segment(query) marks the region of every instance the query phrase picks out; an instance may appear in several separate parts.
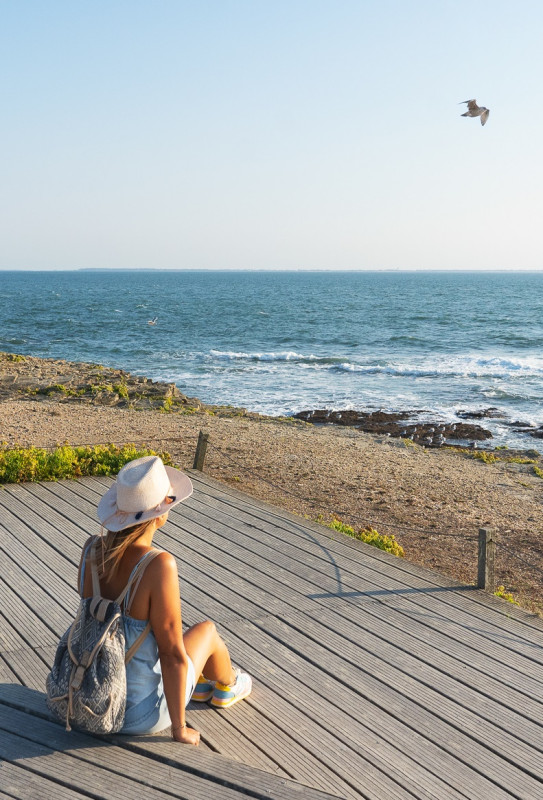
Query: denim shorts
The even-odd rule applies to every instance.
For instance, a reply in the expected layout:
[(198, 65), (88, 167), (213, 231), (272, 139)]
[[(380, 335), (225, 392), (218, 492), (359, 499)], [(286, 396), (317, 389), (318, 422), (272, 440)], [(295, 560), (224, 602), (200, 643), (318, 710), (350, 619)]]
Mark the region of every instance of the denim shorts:
[[(171, 722), (166, 700), (161, 682), (158, 693), (154, 692), (136, 705), (127, 709), (121, 734), (132, 735), (153, 734), (168, 728)], [(187, 655), (188, 661), (185, 701), (185, 707), (190, 700), (195, 687), (196, 681), (194, 666), (191, 659)]]

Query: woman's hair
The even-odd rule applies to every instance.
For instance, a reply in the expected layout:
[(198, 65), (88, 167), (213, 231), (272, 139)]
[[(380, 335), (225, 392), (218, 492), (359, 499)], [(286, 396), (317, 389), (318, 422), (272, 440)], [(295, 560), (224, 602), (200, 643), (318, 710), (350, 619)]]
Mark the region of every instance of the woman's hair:
[(147, 527), (156, 520), (152, 519), (129, 527), (117, 532), (106, 530), (106, 535), (102, 540), (102, 558), (98, 560), (99, 577), (111, 577), (117, 569), (127, 548), (146, 531)]

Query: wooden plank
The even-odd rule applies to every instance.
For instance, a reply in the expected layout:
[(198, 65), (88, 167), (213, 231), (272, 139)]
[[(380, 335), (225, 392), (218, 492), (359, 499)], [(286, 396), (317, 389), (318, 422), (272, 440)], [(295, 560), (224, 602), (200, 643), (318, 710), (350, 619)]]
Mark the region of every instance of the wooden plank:
[[(59, 558), (59, 564), (64, 560), (75, 561), (85, 540), (85, 534), (78, 528), (76, 535), (66, 536), (53, 525), (47, 516), (43, 516), (44, 508), (32, 500), (32, 504), (23, 502), (19, 493), (12, 497), (10, 492), (11, 486), (0, 492), (0, 506), (3, 510), (3, 524), (13, 533), (21, 536), (21, 541), (26, 543), (25, 534), (29, 529), (43, 540), (45, 547), (55, 553)], [(9, 519), (5, 517), (6, 512), (10, 514)], [(38, 506), (38, 512), (32, 506)], [(21, 520), (24, 520), (24, 526), (22, 526)]]
[(42, 509), (46, 509), (47, 515), (55, 515), (55, 520), (62, 532), (66, 524), (75, 525), (80, 529), (86, 532), (99, 532), (100, 524), (96, 515), (96, 505), (83, 510), (81, 502), (74, 502), (76, 496), (70, 487), (70, 483), (75, 484), (74, 488), (77, 487), (77, 482), (56, 482), (52, 483), (33, 483), (25, 484), (26, 489), (36, 504), (41, 504)]
[(538, 766), (537, 775), (543, 777), (543, 757), (541, 749), (541, 735), (543, 723), (543, 708), (538, 707), (538, 715), (533, 721), (489, 697), (478, 693), (465, 684), (460, 684), (449, 676), (421, 662), (409, 653), (400, 651), (391, 644), (368, 635), (363, 646), (347, 639), (304, 614), (299, 614), (277, 619), (269, 619), (261, 630), (267, 636), (271, 635), (299, 654), (304, 653), (313, 660), (320, 650), (319, 663), (325, 665), (324, 670), (349, 687), (357, 679), (376, 703), (379, 695), (373, 683), (375, 674), (379, 676), (379, 682), (399, 693), (449, 724), (457, 727), (459, 719), (463, 731), (491, 749), (515, 754), (520, 763), (529, 763), (531, 758)]
[[(374, 704), (371, 698), (364, 701), (343, 685), (338, 686), (331, 678), (323, 677), (322, 671), (311, 661), (297, 662), (287, 671), (284, 664), (292, 663), (293, 657), (280, 642), (261, 636), (256, 642), (254, 632), (246, 632), (237, 648), (244, 652), (244, 666), (259, 677), (259, 686), (266, 685), (273, 691), (276, 712), (289, 721), (297, 730), (304, 725), (298, 719), (300, 712), (318, 726), (334, 731), (338, 741), (348, 744), (351, 762), (360, 742), (372, 741), (372, 754), (375, 755), (377, 737), (384, 736), (384, 742), (394, 742), (397, 762), (399, 752), (409, 753), (416, 763), (422, 763), (430, 773), (436, 773), (454, 786), (469, 786), (470, 798), (509, 798), (510, 794), (499, 791), (492, 783), (492, 795), (489, 790), (492, 780), (483, 782), (481, 794), (476, 791), (481, 785), (481, 776), (477, 757), (471, 757), (472, 745), (469, 739), (460, 737), (461, 744), (452, 736), (455, 746), (451, 746), (451, 731), (448, 726), (440, 727), (439, 736), (421, 735), (403, 701), (383, 709)], [(465, 766), (456, 757), (457, 752), (461, 753), (463, 762), (465, 747), (473, 765), (468, 769), (465, 784), (460, 781)], [(341, 762), (341, 755), (335, 752), (336, 742), (326, 745), (329, 757), (336, 763)], [(333, 697), (335, 705), (328, 705), (324, 711), (319, 701), (322, 695)], [(252, 623), (246, 623), (244, 627), (251, 628)], [(302, 683), (297, 676), (303, 676)], [(438, 791), (435, 796), (442, 797)]]
[[(273, 677), (275, 683), (281, 682), (281, 695), (294, 703), (313, 704), (307, 711), (318, 724), (326, 720), (335, 727), (342, 726), (342, 732), (352, 740), (356, 738), (359, 722), (372, 709), (367, 724), (381, 725), (382, 714), (374, 712), (376, 707), (399, 723), (407, 722), (412, 731), (428, 731), (433, 739), (439, 742), (442, 749), (452, 755), (462, 753), (463, 761), (507, 792), (531, 800), (541, 788), (542, 758), (540, 753), (495, 728), (491, 729), (496, 738), (495, 743), (490, 739), (488, 727), (481, 719), (474, 719), (463, 709), (454, 720), (446, 720), (405, 696), (397, 689), (366, 673), (357, 678), (356, 670), (348, 670), (340, 657), (333, 655), (305, 637), (303, 644), (305, 656), (303, 660), (298, 656), (297, 668)], [(269, 633), (257, 630), (252, 622), (245, 622), (237, 631), (252, 651), (267, 655), (278, 667), (293, 660), (291, 638), (285, 646), (281, 635), (271, 640)], [(302, 672), (309, 687), (301, 686), (294, 676)], [(503, 760), (502, 753), (507, 753), (519, 766), (513, 766)], [(270, 619), (267, 624), (270, 630), (283, 623)], [(327, 664), (325, 672), (316, 664)], [(482, 730), (477, 736), (477, 723)], [(258, 667), (262, 681), (262, 666)], [(318, 695), (311, 687), (318, 687)], [(414, 681), (413, 688), (419, 690)], [(444, 697), (440, 702), (445, 705)], [(334, 676), (339, 672), (340, 678)]]
[(44, 689), (46, 677), (50, 670), (50, 662), (45, 654), (47, 652), (40, 649), (32, 650), (26, 646), (21, 649), (10, 651), (2, 654), (2, 657), (9, 667), (17, 676), (17, 680), (25, 686), (42, 690)]
[(476, 671), (479, 677), (474, 678), (486, 684), (489, 674), (497, 684), (523, 695), (522, 702), (527, 698), (540, 702), (541, 682), (525, 674), (519, 683), (519, 673), (503, 661), (493, 660), (477, 646), (477, 638), (470, 643), (464, 641), (459, 635), (457, 639), (448, 636), (437, 626), (429, 628), (426, 615), (419, 616), (403, 613), (401, 609), (376, 600), (360, 602), (358, 614), (351, 610), (348, 614), (344, 614), (344, 603), (334, 608), (323, 608), (321, 613), (325, 615), (331, 612), (334, 616), (334, 624), (342, 625), (342, 621), (360, 620), (361, 626), (381, 625), (387, 637), (397, 642), (404, 634), (411, 636), (410, 650), (418, 654), (425, 651), (424, 645), (438, 662), (443, 656), (457, 661), (456, 671), (463, 675), (468, 670)]
[[(86, 763), (81, 757), (84, 753), (84, 745), (79, 747), (76, 758), (68, 752), (75, 747), (75, 742), (63, 752), (56, 751), (50, 747), (35, 741), (36, 733), (40, 728), (40, 721), (32, 720), (32, 728), (28, 723), (25, 732), (29, 736), (24, 738), (16, 734), (0, 729), (0, 757), (11, 763), (16, 763), (33, 773), (65, 786), (73, 786), (78, 791), (85, 793), (93, 792), (92, 796), (97, 796), (113, 800), (121, 795), (128, 800), (141, 800), (142, 783), (125, 778), (113, 770)], [(155, 789), (148, 785), (145, 790), (146, 796), (154, 800), (166, 800), (168, 795)], [(101, 747), (100, 761), (107, 752)], [(40, 735), (46, 740), (46, 733)], [(11, 717), (7, 709), (6, 714)], [(188, 795), (183, 795), (188, 800)]]
[(78, 791), (72, 786), (67, 787), (56, 781), (52, 781), (27, 769), (22, 768), (19, 764), (3, 761), (0, 770), (3, 791), (0, 791), (0, 797), (11, 798), (18, 800), (78, 800), (82, 798), (88, 799), (89, 795)]
[[(528, 696), (522, 693), (518, 681), (510, 686), (500, 682), (491, 674), (484, 670), (485, 662), (481, 661), (481, 670), (475, 669), (467, 662), (463, 662), (460, 668), (456, 659), (446, 652), (437, 650), (434, 641), (430, 644), (424, 637), (414, 638), (411, 633), (398, 627), (391, 631), (390, 622), (383, 620), (379, 613), (371, 614), (366, 607), (363, 619), (355, 620), (344, 617), (326, 608), (319, 608), (317, 612), (301, 616), (300, 623), (308, 634), (314, 622), (318, 624), (317, 632), (311, 636), (324, 640), (330, 632), (332, 639), (338, 634), (335, 652), (341, 652), (346, 657), (352, 648), (354, 663), (358, 663), (359, 647), (364, 648), (389, 664), (399, 667), (407, 662), (410, 674), (427, 683), (438, 686), (443, 690), (443, 680), (454, 679), (464, 700), (463, 687), (467, 687), (466, 701), (474, 691), (521, 715), (526, 719), (543, 722), (542, 683), (536, 683), (538, 696)], [(431, 679), (426, 671), (426, 667), (440, 671)], [(287, 615), (290, 623), (295, 622), (296, 616)], [(497, 708), (493, 706), (493, 717), (497, 712)]]
[(27, 644), (9, 618), (3, 614), (0, 609), (0, 653), (4, 653), (23, 648)]
[[(6, 554), (2, 564), (2, 577), (14, 595), (19, 599), (20, 615), (15, 617), (14, 621), (24, 630), (28, 630), (30, 636), (33, 637), (33, 630), (30, 626), (30, 617), (35, 616), (44, 625), (52, 631), (65, 630), (73, 620), (73, 615), (62, 605), (54, 601), (52, 597), (44, 591), (41, 584), (42, 576), (30, 575), (20, 568), (19, 564)], [(39, 643), (31, 639), (31, 647)], [(58, 638), (55, 633), (52, 642)], [(2, 590), (0, 585), (0, 595)]]
[(6, 684), (19, 682), (17, 675), (13, 671), (6, 661), (5, 661), (0, 654), (0, 683), (6, 683)]
[[(250, 792), (257, 798), (284, 798), (302, 796), (312, 800), (329, 800), (329, 794), (316, 791), (233, 762), (226, 763), (220, 756), (194, 748), (179, 745), (171, 741), (161, 743), (162, 757), (144, 757), (137, 750), (137, 741), (151, 745), (154, 737), (115, 737), (115, 741), (126, 740), (126, 746), (120, 747), (110, 738), (92, 737), (75, 731), (67, 732), (59, 726), (5, 706), (0, 723), (0, 752), (6, 760), (20, 764), (36, 773), (60, 782), (64, 773), (78, 790), (98, 792), (102, 798), (126, 797), (140, 800), (142, 791), (153, 800), (172, 795), (190, 800), (207, 800), (210, 796), (219, 800), (230, 800), (247, 796), (247, 782), (259, 790)], [(24, 738), (11, 734), (11, 730), (24, 731)], [(166, 762), (170, 769), (163, 769)]]
[[(24, 495), (20, 491), (12, 496), (12, 487), (8, 486), (4, 491), (11, 499), (11, 508), (22, 503), (33, 515), (25, 514), (24, 519), (32, 519), (32, 526), (36, 525), (36, 530), (47, 539), (54, 537), (59, 546), (59, 553), (72, 553), (78, 542), (83, 543), (89, 535), (89, 530), (98, 529), (96, 522), (81, 514), (74, 507), (70, 507), (70, 513), (62, 513), (62, 504), (57, 501), (53, 490), (49, 491), (46, 487), (36, 483), (23, 484)], [(8, 505), (2, 493), (0, 493), (0, 503)]]
[[(29, 647), (44, 646), (55, 643), (58, 638), (48, 625), (38, 617), (34, 611), (16, 593), (4, 580), (0, 579), (0, 606), (6, 625), (19, 627), (21, 637)], [(6, 630), (3, 624), (1, 629)]]
[[(219, 577), (223, 568), (235, 573), (237, 563), (242, 557), (244, 562), (252, 567), (251, 575), (258, 575), (259, 584), (278, 599), (295, 607), (311, 608), (306, 601), (319, 585), (301, 578), (308, 573), (304, 566), (296, 565), (296, 574), (291, 560), (285, 561), (281, 554), (277, 554), (276, 563), (255, 556), (250, 545), (239, 543), (239, 535), (233, 529), (221, 527), (220, 523), (210, 521), (204, 541), (199, 540), (194, 546), (192, 558), (206, 556), (211, 561), (216, 548), (226, 539), (229, 543), (228, 552), (221, 555), (221, 568), (213, 570), (214, 576)], [(515, 670), (522, 672), (531, 677), (543, 678), (543, 665), (535, 664), (532, 657), (533, 643), (530, 648), (522, 646), (522, 653), (516, 648), (514, 653), (504, 651), (503, 647), (509, 649), (510, 639), (505, 637), (502, 631), (500, 642), (484, 643), (499, 662), (509, 661)], [(449, 613), (449, 609), (440, 604), (440, 599), (428, 598), (423, 591), (413, 599), (413, 593), (407, 596), (402, 604), (412, 608), (411, 604), (422, 607), (427, 611)], [(456, 615), (463, 624), (461, 629), (462, 637), (468, 636), (478, 649), (481, 645), (480, 636), (485, 634), (479, 630), (485, 624), (477, 619), (477, 633), (470, 636), (470, 629), (475, 627), (475, 619), (459, 611)], [(360, 568), (360, 580), (344, 581), (344, 587), (347, 592), (360, 590), (361, 586), (367, 589), (365, 566), (363, 564)], [(376, 591), (405, 591), (405, 587), (385, 578), (381, 580), (383, 588)], [(455, 627), (449, 616), (446, 623), (451, 627)], [(318, 601), (326, 601), (327, 597), (314, 597)], [(347, 596), (346, 601), (356, 600), (355, 596)], [(373, 580), (375, 575), (369, 574), (369, 580)], [(294, 581), (297, 589), (290, 589)], [(177, 525), (177, 520), (172, 519), (172, 525)], [(387, 598), (381, 596), (381, 601), (386, 602)], [(190, 537), (187, 537), (187, 545), (190, 545)], [(169, 548), (173, 550), (173, 541)], [(297, 591), (300, 596), (296, 598)]]
[[(231, 758), (243, 753), (244, 763), (254, 767), (265, 768), (267, 772), (292, 778), (314, 788), (325, 787), (327, 792), (333, 790), (340, 796), (353, 796), (349, 786), (340, 779), (319, 779), (319, 772), (322, 766), (321, 762), (311, 756), (304, 747), (296, 747), (293, 741), (287, 737), (280, 737), (272, 724), (245, 704), (229, 710), (228, 714), (217, 712), (206, 705), (190, 703), (187, 713), (187, 719), (190, 725), (201, 731), (203, 739), (216, 751)], [(1, 687), (0, 692), (0, 704), (3, 700), (13, 707), (47, 718), (53, 719), (45, 704), (45, 696), (40, 692), (31, 692), (23, 687)], [(263, 760), (261, 752), (258, 760), (254, 758), (247, 759), (247, 746), (242, 739), (247, 736), (248, 730), (255, 732), (255, 736), (248, 741), (255, 741), (281, 763), (288, 764), (288, 772), (269, 758)], [(169, 741), (169, 732), (165, 737), (155, 736), (156, 745)], [(122, 745), (127, 737), (114, 737), (115, 742)], [(141, 737), (131, 737), (131, 742), (139, 742)], [(250, 724), (248, 729), (247, 724), (248, 719)], [(236, 726), (236, 713), (238, 717)]]
[[(199, 731), (201, 735), (213, 750), (241, 762), (271, 773), (300, 780), (299, 776), (295, 774), (289, 769), (285, 769), (278, 761), (274, 749), (269, 747), (269, 740), (264, 738), (264, 730), (261, 737), (251, 738), (246, 736), (247, 724), (252, 717), (252, 726), (260, 730), (262, 717), (254, 708), (247, 704), (243, 705), (243, 713), (244, 717), (242, 731), (236, 723), (236, 713), (220, 714), (206, 704), (191, 702), (187, 709), (187, 717), (190, 721), (190, 725)], [(234, 712), (238, 710), (239, 706), (230, 710)]]
[[(56, 601), (63, 608), (76, 610), (78, 601), (78, 597), (75, 587), (76, 578), (69, 583), (65, 578), (66, 569), (64, 562), (55, 569), (50, 562), (45, 562), (42, 558), (47, 558), (51, 550), (43, 554), (41, 558), (31, 550), (32, 542), (28, 541), (25, 546), (12, 534), (7, 534), (0, 546), (1, 556), (4, 564), (13, 563), (31, 580), (45, 592), (48, 598)], [(70, 563), (69, 568), (75, 572), (77, 568), (75, 564)]]
[[(204, 491), (204, 487), (209, 492), (208, 497), (220, 498), (221, 504), (231, 504), (235, 515), (240, 511), (254, 514), (257, 518), (263, 521), (273, 518), (276, 523), (283, 522), (294, 533), (306, 530), (317, 538), (327, 535), (321, 526), (245, 494), (204, 474), (188, 470), (192, 482)], [(334, 538), (340, 545), (340, 550), (355, 550), (355, 559), (361, 553), (377, 562), (381, 562), (383, 570), (392, 565), (396, 568), (406, 572), (411, 576), (417, 576), (438, 586), (447, 586), (451, 583), (448, 577), (405, 560), (391, 559), (386, 553), (345, 536), (328, 538), (328, 545), (335, 553)], [(501, 617), (501, 624), (505, 626), (513, 620), (531, 629), (529, 636), (537, 632), (540, 637), (539, 641), (543, 643), (543, 618), (516, 607), (510, 608), (498, 599), (484, 592), (475, 592), (469, 597), (472, 602), (480, 603), (486, 611), (491, 610)], [(277, 531), (282, 525), (276, 524)], [(458, 586), (463, 585), (455, 581)]]
[[(426, 607), (430, 605), (438, 610), (441, 606), (448, 617), (456, 617), (465, 624), (477, 625), (481, 633), (496, 641), (528, 659), (532, 662), (536, 660), (541, 663), (543, 656), (539, 656), (539, 652), (534, 653), (533, 641), (523, 638), (526, 634), (522, 626), (514, 628), (509, 625), (512, 635), (507, 639), (502, 629), (490, 624), (478, 616), (476, 621), (472, 616), (468, 617), (465, 613), (456, 609), (456, 605), (451, 606), (449, 595), (458, 597), (458, 593), (448, 591), (444, 592), (436, 591), (433, 597), (431, 587), (414, 582), (414, 586), (409, 587), (385, 577), (367, 566), (364, 559), (359, 568), (359, 575), (355, 577), (352, 573), (343, 573), (343, 582), (347, 592), (363, 592), (367, 595), (368, 585), (387, 590), (406, 591), (410, 593), (409, 598), (420, 604), (423, 600)], [(229, 527), (224, 527), (220, 535), (228, 537), (235, 537), (237, 528)], [(421, 595), (414, 600), (414, 591), (417, 587), (421, 589)], [(305, 565), (296, 565), (297, 570), (302, 572), (306, 569)], [(209, 528), (215, 525), (213, 518), (208, 517)], [(466, 599), (461, 594), (458, 603)], [(515, 667), (519, 669), (521, 665), (516, 663)], [(241, 527), (238, 521), (237, 526), (238, 531)], [(304, 560), (308, 559), (304, 550)], [(374, 585), (373, 581), (380, 581), (381, 587), (378, 582)], [(280, 554), (277, 559), (282, 559)], [(252, 547), (247, 543), (248, 548)]]
[[(463, 796), (461, 787), (468, 787), (471, 800), (505, 799), (509, 796), (442, 747), (442, 742), (423, 735), (400, 715), (395, 718), (373, 704), (354, 701), (348, 693), (336, 694), (338, 706), (323, 708), (315, 692), (321, 692), (320, 673), (311, 663), (299, 663), (287, 670), (281, 647), (280, 665), (271, 658), (276, 644), (270, 643), (269, 652), (260, 644), (251, 646), (246, 639), (238, 647), (244, 651), (244, 666), (258, 678), (259, 695), (253, 696), (252, 702), (260, 704), (263, 715), (271, 712), (285, 732), (305, 737), (307, 749), (314, 748), (352, 780), (359, 775), (362, 788), (367, 788), (367, 773), (369, 768), (379, 768), (386, 775), (404, 785), (417, 796), (426, 789), (431, 797), (438, 798)], [(389, 798), (390, 788), (376, 792), (378, 797)], [(348, 708), (357, 716), (355, 720), (346, 716)]]
[[(241, 561), (242, 549), (230, 542), (226, 550), (223, 539), (209, 530), (205, 539), (186, 541), (182, 549), (179, 545), (177, 538), (164, 531), (163, 536), (166, 540), (166, 548), (179, 558), (181, 575), (183, 572), (183, 564), (189, 562), (197, 567), (204, 574), (210, 574), (210, 579), (218, 585), (222, 585), (244, 597), (261, 609), (260, 613), (279, 613), (287, 601), (296, 608), (314, 608), (314, 602), (295, 587), (283, 580), (279, 574), (274, 574), (273, 565), (252, 557), (248, 551), (244, 561)], [(175, 524), (172, 519), (170, 526), (170, 532)], [(220, 542), (223, 542), (223, 547), (219, 551)]]
[[(298, 741), (287, 735), (277, 727), (274, 721), (267, 718), (250, 701), (229, 709), (227, 713), (216, 712), (209, 707), (194, 703), (189, 705), (191, 724), (204, 735), (215, 751), (228, 758), (236, 758), (240, 755), (243, 763), (258, 766), (276, 774), (282, 774), (301, 783), (345, 797), (357, 797), (357, 793), (338, 775), (323, 767), (323, 758), (317, 757)], [(244, 742), (256, 742), (268, 756), (268, 764), (262, 767), (247, 754)], [(210, 724), (214, 725), (214, 738), (209, 737)]]

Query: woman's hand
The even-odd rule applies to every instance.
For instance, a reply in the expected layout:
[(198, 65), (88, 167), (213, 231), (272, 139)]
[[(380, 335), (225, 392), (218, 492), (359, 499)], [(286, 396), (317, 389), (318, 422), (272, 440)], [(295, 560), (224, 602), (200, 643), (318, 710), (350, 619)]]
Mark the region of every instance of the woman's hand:
[(182, 743), (191, 744), (197, 746), (200, 741), (200, 733), (190, 727), (184, 726), (172, 731), (172, 738), (176, 741)]

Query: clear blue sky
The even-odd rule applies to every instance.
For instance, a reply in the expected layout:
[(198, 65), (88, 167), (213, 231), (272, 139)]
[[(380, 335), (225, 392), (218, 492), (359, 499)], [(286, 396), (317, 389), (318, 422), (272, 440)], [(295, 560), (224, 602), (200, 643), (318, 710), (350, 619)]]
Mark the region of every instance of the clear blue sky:
[[(89, 267), (328, 269), (543, 269), (542, 223), (543, 61), (543, 2), (537, 0), (125, 0), (0, 0), (0, 143), (0, 269), (63, 269)], [(492, 110), (487, 125), (460, 116), (471, 97)]]

